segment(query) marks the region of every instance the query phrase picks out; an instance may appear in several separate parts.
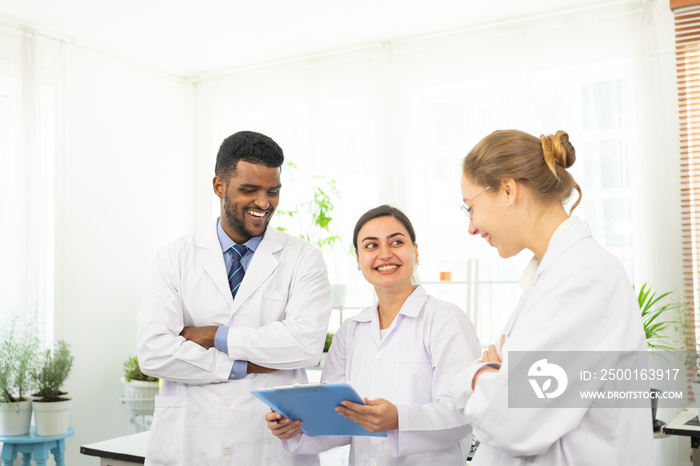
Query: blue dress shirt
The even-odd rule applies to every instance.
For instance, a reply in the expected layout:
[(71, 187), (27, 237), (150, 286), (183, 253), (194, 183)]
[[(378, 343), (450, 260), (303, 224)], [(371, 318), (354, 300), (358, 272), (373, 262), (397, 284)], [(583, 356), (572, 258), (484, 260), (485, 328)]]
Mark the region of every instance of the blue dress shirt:
[[(233, 252), (229, 249), (236, 243), (224, 232), (220, 219), (217, 222), (217, 233), (224, 258), (226, 273), (230, 268), (233, 261)], [(241, 259), (241, 265), (246, 272), (254, 254), (264, 235), (252, 238), (244, 244), (248, 248)], [(228, 348), (227, 339), (229, 327), (219, 327), (216, 333), (214, 341), (214, 346), (221, 351), (228, 353)], [(248, 361), (235, 360), (228, 380), (236, 380), (244, 378), (247, 374), (247, 367)]]

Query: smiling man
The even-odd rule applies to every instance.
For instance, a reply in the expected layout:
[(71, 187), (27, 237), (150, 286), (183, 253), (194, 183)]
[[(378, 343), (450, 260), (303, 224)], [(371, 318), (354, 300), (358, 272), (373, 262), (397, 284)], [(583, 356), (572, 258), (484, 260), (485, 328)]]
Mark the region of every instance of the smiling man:
[(205, 230), (178, 239), (159, 251), (138, 317), (138, 350), (142, 372), (165, 379), (156, 406), (146, 457), (146, 465), (295, 465), (319, 464), (317, 455), (292, 456), (284, 454), (278, 441), (266, 432), (264, 416), (268, 408), (250, 394), (251, 390), (307, 381), (304, 368), (317, 364), (324, 344), (331, 306), (330, 290), (326, 268), (320, 251), (304, 241), (268, 227), (279, 201), (281, 188), (280, 173), (284, 159), (282, 150), (270, 137), (244, 130), (224, 139), (217, 156), (213, 189), (220, 200), (221, 212), (216, 222)]

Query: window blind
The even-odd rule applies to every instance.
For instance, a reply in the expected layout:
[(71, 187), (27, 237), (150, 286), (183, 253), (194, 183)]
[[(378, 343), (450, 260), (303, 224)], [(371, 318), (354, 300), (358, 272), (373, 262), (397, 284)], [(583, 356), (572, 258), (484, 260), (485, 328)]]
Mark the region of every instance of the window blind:
[[(683, 294), (686, 301), (693, 304), (687, 309), (686, 322), (692, 323), (684, 328), (686, 341), (689, 349), (694, 349), (698, 340), (698, 289), (700, 274), (700, 237), (699, 233), (700, 219), (698, 208), (700, 201), (700, 0), (678, 0), (670, 2), (674, 13), (675, 32), (680, 144), (682, 245), (683, 263)], [(692, 375), (693, 379), (696, 371), (690, 368)]]

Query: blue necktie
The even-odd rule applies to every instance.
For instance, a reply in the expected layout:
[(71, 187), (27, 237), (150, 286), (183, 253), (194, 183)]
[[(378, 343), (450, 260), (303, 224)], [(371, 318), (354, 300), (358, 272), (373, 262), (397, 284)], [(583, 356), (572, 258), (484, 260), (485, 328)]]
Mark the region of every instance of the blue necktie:
[(232, 251), (233, 259), (231, 267), (229, 271), (228, 278), (229, 283), (232, 295), (234, 299), (243, 279), (245, 272), (241, 263), (241, 259), (247, 250), (246, 246), (234, 244), (230, 249)]

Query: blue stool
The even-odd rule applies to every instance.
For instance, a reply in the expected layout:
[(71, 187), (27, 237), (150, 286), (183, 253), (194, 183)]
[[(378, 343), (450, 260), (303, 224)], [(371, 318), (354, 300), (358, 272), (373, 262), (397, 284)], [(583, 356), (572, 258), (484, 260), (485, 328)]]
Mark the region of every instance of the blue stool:
[(54, 436), (37, 436), (34, 426), (28, 435), (10, 436), (0, 436), (0, 440), (3, 444), (1, 456), (2, 462), (2, 466), (12, 466), (13, 463), (18, 453), (22, 453), (22, 466), (31, 466), (32, 455), (37, 466), (45, 466), (49, 457), (49, 452), (52, 452), (57, 466), (65, 466), (64, 459), (65, 444), (64, 439), (74, 434), (74, 429), (70, 426), (65, 434)]

